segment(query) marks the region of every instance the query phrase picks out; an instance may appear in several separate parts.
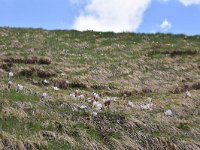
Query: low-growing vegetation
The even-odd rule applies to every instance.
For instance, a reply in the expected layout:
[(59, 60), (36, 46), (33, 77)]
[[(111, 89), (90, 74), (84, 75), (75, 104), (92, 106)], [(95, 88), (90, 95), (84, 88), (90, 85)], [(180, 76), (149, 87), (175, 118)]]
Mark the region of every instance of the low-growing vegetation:
[(189, 149), (196, 150), (200, 149), (200, 101), (199, 97), (200, 81), (200, 66), (199, 62), (200, 58), (200, 35), (193, 36), (164, 34), (146, 34), (124, 33), (100, 32), (87, 31), (83, 32), (72, 30), (67, 31), (55, 30), (50, 31), (41, 29), (5, 28), (0, 28), (0, 149), (41, 150), (52, 150), (56, 149), (61, 150), (79, 150), (83, 149), (92, 150), (125, 149), (152, 150), (156, 149), (185, 150)]

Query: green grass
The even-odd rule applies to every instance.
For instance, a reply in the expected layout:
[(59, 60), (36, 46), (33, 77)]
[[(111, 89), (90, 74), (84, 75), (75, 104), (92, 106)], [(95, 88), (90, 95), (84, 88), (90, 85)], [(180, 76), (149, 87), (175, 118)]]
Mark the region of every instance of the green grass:
[(182, 130), (189, 131), (190, 129), (190, 128), (189, 124), (185, 123), (181, 123), (176, 127)]
[(48, 150), (56, 150), (54, 149), (59, 150), (75, 150), (69, 143), (65, 142), (53, 141), (49, 141), (48, 144)]
[(17, 138), (21, 139), (25, 139), (33, 135), (38, 133), (38, 132), (42, 130), (42, 127), (40, 122), (37, 122), (33, 120), (19, 120), (18, 118), (14, 117), (8, 117), (0, 119), (0, 127), (1, 131), (4, 131), (10, 133), (11, 135), (15, 135)]
[(122, 139), (122, 137), (121, 133), (112, 133), (108, 136), (111, 138), (118, 139), (118, 140)]
[(76, 124), (72, 126), (71, 125), (70, 132), (73, 136), (74, 136), (78, 138), (79, 137), (78, 130), (83, 130), (88, 134), (91, 139), (96, 141), (102, 143), (102, 138), (100, 134), (93, 126), (81, 123), (77, 123), (79, 124)]
[(1, 93), (0, 97), (6, 99), (8, 99), (12, 101), (20, 101), (24, 102), (22, 101), (27, 101), (27, 102), (29, 101), (35, 103), (39, 101), (40, 99), (38, 96), (30, 95), (19, 92), (18, 92), (15, 90), (12, 89), (10, 90), (3, 91), (3, 93)]
[(98, 142), (102, 143), (102, 138), (98, 131), (92, 127), (88, 127), (87, 129), (86, 127), (86, 131), (89, 136), (94, 140)]

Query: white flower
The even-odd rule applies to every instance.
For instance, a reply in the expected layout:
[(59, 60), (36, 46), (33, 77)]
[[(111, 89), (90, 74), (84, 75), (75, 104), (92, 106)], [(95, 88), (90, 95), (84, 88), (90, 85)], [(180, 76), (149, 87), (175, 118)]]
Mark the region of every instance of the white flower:
[(147, 110), (151, 111), (152, 109), (153, 104), (151, 103), (146, 104), (140, 105), (141, 109), (143, 110)]
[(84, 100), (85, 98), (86, 97), (82, 94), (79, 96), (77, 97), (81, 100)]
[(13, 77), (14, 76), (13, 72), (10, 72), (8, 73), (9, 77)]
[(57, 91), (60, 89), (57, 87), (53, 87), (54, 90)]
[(75, 96), (77, 96), (80, 92), (79, 88), (78, 90), (77, 88), (75, 91)]
[(97, 93), (93, 92), (93, 97), (95, 100), (99, 100), (100, 98), (100, 97)]
[(46, 84), (50, 83), (45, 79), (43, 82)]
[(67, 79), (65, 82), (66, 84), (70, 84), (70, 83)]
[(102, 101), (104, 101), (104, 105), (108, 107), (109, 107), (109, 106), (111, 102), (111, 98), (107, 97), (107, 98)]
[(164, 111), (165, 116), (172, 116), (173, 115), (172, 110), (168, 109)]
[(97, 110), (99, 111), (100, 109), (101, 111), (102, 105), (100, 102), (96, 101), (93, 102), (93, 107)]
[(11, 85), (14, 83), (12, 81), (8, 81), (8, 84)]
[(134, 108), (136, 106), (132, 103), (134, 102), (128, 101), (128, 107)]
[(71, 93), (70, 96), (70, 97), (75, 98), (75, 96), (76, 98), (75, 93)]
[(107, 97), (107, 98), (103, 100), (105, 104), (106, 103), (111, 102), (111, 98)]
[(47, 93), (43, 93), (42, 96), (42, 98), (47, 98), (48, 96), (48, 94)]
[(91, 98), (87, 98), (87, 102), (90, 103), (92, 102)]
[(80, 108), (83, 109), (87, 109), (87, 106), (85, 105), (81, 105)]
[(94, 111), (92, 112), (92, 116), (96, 117), (98, 113)]
[(17, 84), (17, 92), (18, 90), (22, 91), (23, 90), (23, 86), (21, 84)]
[(152, 102), (152, 98), (148, 97), (147, 100), (150, 104)]
[(190, 92), (188, 91), (186, 91), (186, 96), (184, 97), (188, 98), (187, 97), (191, 98), (192, 96)]

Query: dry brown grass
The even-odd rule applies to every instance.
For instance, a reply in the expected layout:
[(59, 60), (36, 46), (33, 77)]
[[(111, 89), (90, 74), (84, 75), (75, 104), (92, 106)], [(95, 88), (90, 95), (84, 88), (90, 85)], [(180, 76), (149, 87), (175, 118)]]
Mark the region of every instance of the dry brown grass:
[[(140, 35), (124, 33), (119, 34), (109, 33), (97, 33), (88, 31), (83, 33), (75, 31), (52, 31), (21, 29), (6, 29), (0, 29), (0, 35), (4, 42), (0, 41), (0, 54), (1, 58), (0, 63), (1, 92), (7, 92), (5, 98), (0, 92), (0, 137), (0, 147), (8, 148), (12, 147), (20, 149), (54, 149), (58, 147), (62, 149), (145, 149), (149, 150), (158, 149), (180, 150), (185, 149), (200, 149), (200, 131), (199, 127), (200, 119), (199, 115), (200, 109), (199, 104), (199, 80), (200, 76), (199, 61), (199, 52), (200, 48), (198, 43), (197, 37), (185, 37), (181, 35), (164, 35), (160, 34), (150, 35)], [(103, 104), (103, 99), (109, 96), (112, 100), (109, 110), (105, 106), (97, 117), (91, 117), (91, 106), (87, 102), (72, 98), (69, 94), (75, 92), (76, 89), (80, 89), (80, 93), (90, 98), (93, 91), (97, 92), (101, 97), (99, 101)], [(7, 88), (7, 74), (9, 70), (15, 73), (12, 79), (14, 83), (12, 90), (14, 90), (17, 83), (19, 83), (30, 89), (34, 92), (28, 94), (28, 98), (21, 101), (10, 96)], [(152, 111), (147, 111), (141, 110), (140, 105), (148, 103), (147, 98), (152, 97), (153, 108)], [(33, 98), (44, 92), (48, 93), (49, 97), (46, 99), (40, 99), (33, 102)], [(166, 109), (171, 109), (173, 113), (172, 117), (163, 116)], [(192, 97), (191, 99), (184, 97), (187, 90), (191, 91)], [(81, 110), (79, 105), (86, 105), (90, 108), (87, 110)], [(127, 106), (130, 100), (134, 105), (133, 109)], [(52, 86), (57, 86), (61, 89), (58, 91), (53, 90)], [(44, 79), (48, 80), (50, 84), (41, 84)], [(21, 92), (21, 96), (27, 93)]]

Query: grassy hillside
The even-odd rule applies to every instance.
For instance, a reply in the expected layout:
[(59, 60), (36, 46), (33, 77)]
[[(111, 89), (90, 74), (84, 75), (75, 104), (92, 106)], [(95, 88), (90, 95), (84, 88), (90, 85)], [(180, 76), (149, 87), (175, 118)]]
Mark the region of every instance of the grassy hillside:
[[(109, 149), (146, 149), (150, 150), (157, 149), (168, 149), (172, 150), (187, 149), (192, 149), (196, 150), (200, 149), (200, 48), (200, 36), (173, 35), (171, 34), (147, 34), (121, 33), (117, 34), (110, 32), (95, 32), (89, 31), (83, 32), (73, 31), (64, 31), (60, 30), (50, 31), (37, 29), (0, 28), (0, 141), (0, 149), (48, 149), (85, 149), (89, 150), (98, 149), (104, 150)], [(98, 111), (96, 117), (90, 114), (95, 110), (86, 98), (92, 98), (92, 92), (97, 92), (100, 96), (99, 102), (103, 104), (103, 100), (108, 96), (111, 100), (110, 108), (103, 106), (102, 110)], [(13, 82), (11, 89), (7, 89), (8, 77), (8, 72), (12, 71), (14, 75), (11, 79)], [(142, 110), (141, 106), (149, 103), (148, 98), (152, 98), (152, 110)], [(79, 90), (78, 95), (84, 94), (85, 99), (76, 98), (69, 96), (77, 90)], [(16, 87), (17, 83), (25, 86), (24, 90), (17, 92)], [(164, 111), (168, 109), (172, 110), (172, 116), (165, 116)], [(42, 99), (41, 96), (44, 92), (48, 94), (48, 97)], [(187, 91), (191, 93), (192, 97), (185, 97)], [(61, 90), (56, 91), (52, 88), (56, 86)], [(131, 101), (134, 106), (127, 106)], [(87, 105), (87, 109), (80, 108)], [(44, 83), (45, 78), (49, 83)]]

